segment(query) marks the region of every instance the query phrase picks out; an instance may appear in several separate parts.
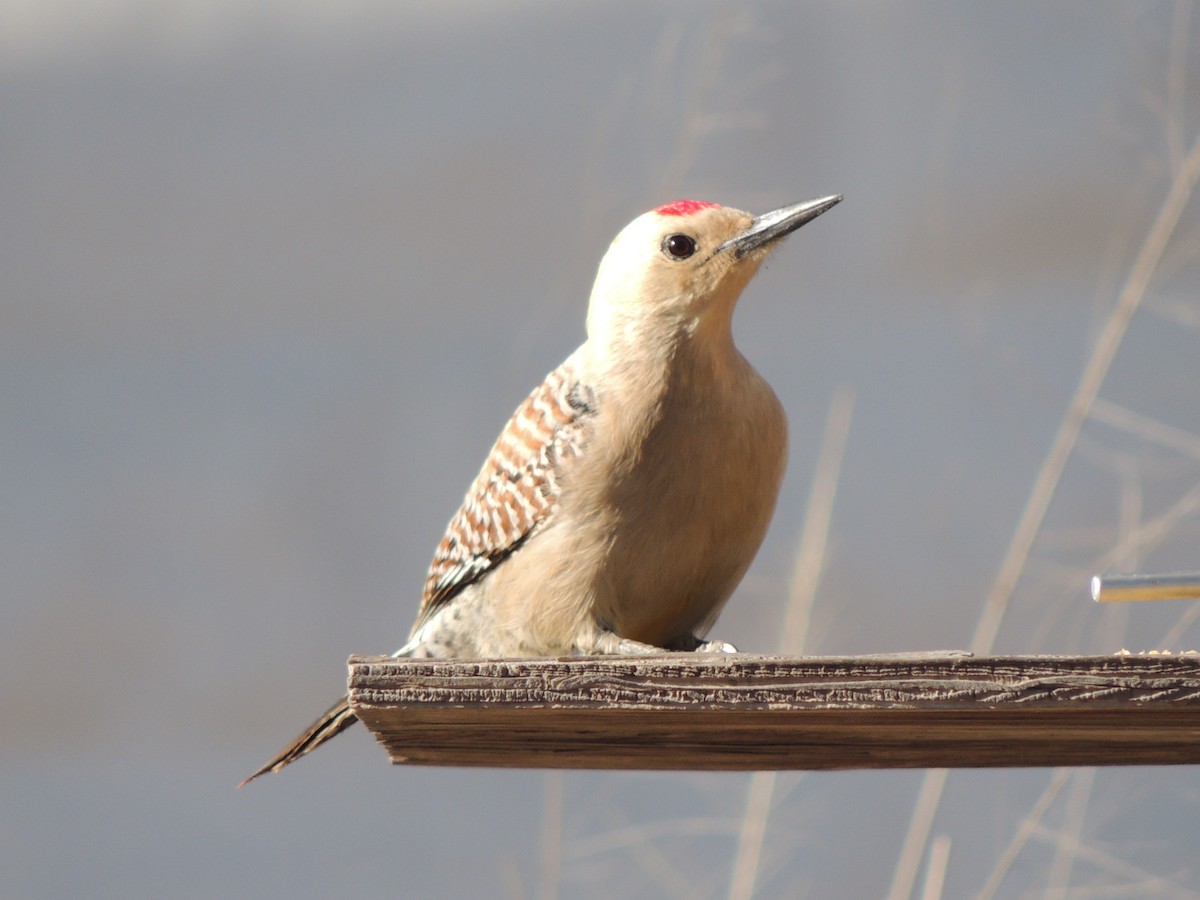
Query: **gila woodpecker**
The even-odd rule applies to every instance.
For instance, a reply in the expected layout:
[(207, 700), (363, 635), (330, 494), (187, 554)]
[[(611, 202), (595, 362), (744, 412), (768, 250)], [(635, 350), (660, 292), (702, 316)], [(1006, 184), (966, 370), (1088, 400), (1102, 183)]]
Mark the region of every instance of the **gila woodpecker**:
[[(644, 653), (662, 649), (731, 651), (729, 644), (701, 641), (755, 556), (772, 515), (786, 462), (786, 420), (775, 393), (732, 343), (731, 319), (738, 297), (772, 247), (782, 238), (841, 202), (838, 194), (757, 216), (704, 201), (676, 201), (642, 215), (621, 231), (601, 261), (589, 302), (586, 341), (521, 403), (499, 437), (435, 551), (410, 639), (394, 656), (421, 658), (471, 658)], [(356, 720), (345, 697), (245, 782), (283, 767), (336, 735)]]

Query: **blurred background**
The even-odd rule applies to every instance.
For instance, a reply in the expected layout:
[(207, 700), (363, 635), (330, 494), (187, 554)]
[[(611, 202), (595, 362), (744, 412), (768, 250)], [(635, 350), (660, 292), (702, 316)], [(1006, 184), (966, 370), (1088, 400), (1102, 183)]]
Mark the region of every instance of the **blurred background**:
[[(776, 388), (792, 423), (790, 469), (767, 543), (713, 633), (747, 651), (839, 653), (965, 648), (1024, 654), (1198, 648), (1200, 604), (1094, 605), (1086, 590), (1095, 571), (1200, 569), (1200, 199), (1192, 199), (1200, 121), (1200, 13), (1190, 3), (956, 3), (334, 2), (0, 0), (0, 711), (0, 893), (14, 897), (412, 896), (547, 897), (1200, 896), (1195, 827), (1200, 778), (1195, 768), (1064, 770), (780, 774), (560, 773), (393, 768), (362, 728), (240, 793), (234, 786), (341, 693), (350, 652), (391, 652), (407, 637), (430, 553), (497, 432), (525, 393), (579, 343), (593, 270), (612, 236), (636, 214), (676, 197), (704, 198), (756, 211), (841, 191), (847, 201), (785, 243), (745, 294), (734, 325), (740, 347)], [(1073, 400), (1097, 398), (1058, 470), (1045, 464)], [(811, 516), (808, 563), (800, 541), (814, 484), (837, 490), (827, 516)], [(790, 608), (793, 647), (779, 643)]]

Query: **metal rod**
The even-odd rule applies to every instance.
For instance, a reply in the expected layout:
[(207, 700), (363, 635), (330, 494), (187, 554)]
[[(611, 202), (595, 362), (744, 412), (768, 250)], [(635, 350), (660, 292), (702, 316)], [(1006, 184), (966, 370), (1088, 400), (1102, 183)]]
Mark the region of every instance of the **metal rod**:
[(1091, 582), (1092, 600), (1103, 602), (1193, 599), (1200, 599), (1200, 573), (1168, 573), (1164, 574), (1111, 574), (1094, 576)]

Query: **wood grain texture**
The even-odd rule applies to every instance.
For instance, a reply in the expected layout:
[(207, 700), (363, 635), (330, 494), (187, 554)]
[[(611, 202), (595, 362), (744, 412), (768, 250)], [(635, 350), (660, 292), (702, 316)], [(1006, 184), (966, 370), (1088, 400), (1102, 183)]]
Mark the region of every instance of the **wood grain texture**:
[(682, 654), (625, 658), (600, 657), (526, 660), (444, 661), (351, 657), (349, 685), (351, 706), (397, 763), (509, 767), (727, 770), (1171, 764), (1200, 762), (1200, 656), (986, 657), (939, 653), (888, 656), (792, 658)]

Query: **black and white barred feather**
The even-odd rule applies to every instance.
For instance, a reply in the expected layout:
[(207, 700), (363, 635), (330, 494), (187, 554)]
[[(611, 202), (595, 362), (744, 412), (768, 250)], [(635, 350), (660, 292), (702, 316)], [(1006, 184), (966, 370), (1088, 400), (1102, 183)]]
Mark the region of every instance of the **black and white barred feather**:
[(586, 435), (586, 420), (594, 411), (596, 399), (592, 390), (578, 380), (570, 358), (547, 376), (516, 410), (501, 433), (437, 547), (426, 578), (419, 613), (412, 632), (416, 633), (429, 617), (468, 585), (472, 584), (521, 546), (527, 538), (550, 522), (558, 507), (560, 463), (583, 452)]

